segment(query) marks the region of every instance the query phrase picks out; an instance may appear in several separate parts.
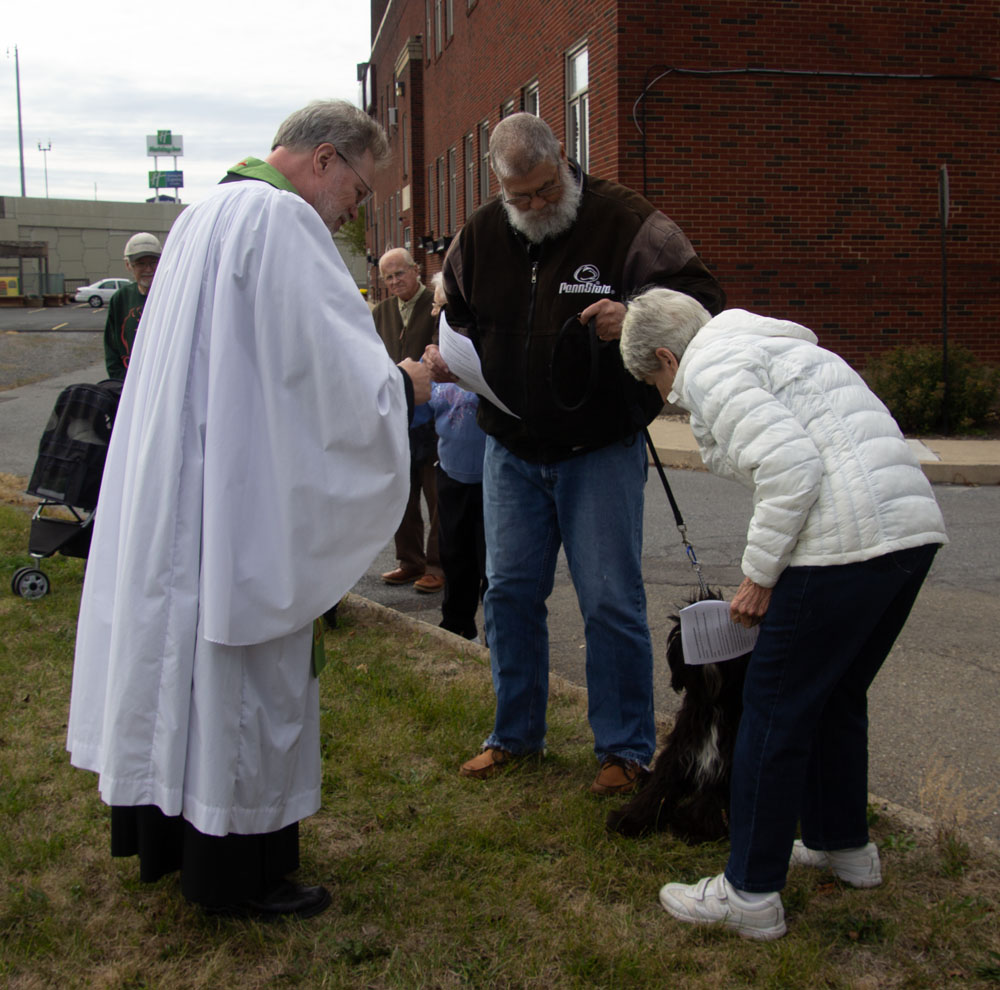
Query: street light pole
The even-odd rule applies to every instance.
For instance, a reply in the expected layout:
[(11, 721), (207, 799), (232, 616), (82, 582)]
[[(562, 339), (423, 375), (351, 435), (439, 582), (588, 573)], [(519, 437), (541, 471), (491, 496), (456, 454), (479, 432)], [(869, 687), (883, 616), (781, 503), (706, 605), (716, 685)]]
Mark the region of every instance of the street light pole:
[(43, 148), (40, 142), (38, 144), (38, 150), (42, 152), (43, 156), (45, 180), (45, 192), (46, 198), (49, 198), (49, 194), (47, 172), (47, 153), (52, 149), (51, 140), (49, 140), (47, 147)]

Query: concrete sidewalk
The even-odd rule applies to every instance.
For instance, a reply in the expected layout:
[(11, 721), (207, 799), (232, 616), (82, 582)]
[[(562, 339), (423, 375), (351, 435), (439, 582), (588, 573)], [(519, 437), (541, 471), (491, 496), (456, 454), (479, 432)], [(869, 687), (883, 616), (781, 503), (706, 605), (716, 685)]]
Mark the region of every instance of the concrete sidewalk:
[[(924, 473), (932, 483), (979, 485), (1000, 485), (1000, 440), (929, 438), (907, 440), (920, 461)], [(697, 445), (685, 417), (666, 416), (655, 419), (648, 429), (663, 466), (704, 470)]]

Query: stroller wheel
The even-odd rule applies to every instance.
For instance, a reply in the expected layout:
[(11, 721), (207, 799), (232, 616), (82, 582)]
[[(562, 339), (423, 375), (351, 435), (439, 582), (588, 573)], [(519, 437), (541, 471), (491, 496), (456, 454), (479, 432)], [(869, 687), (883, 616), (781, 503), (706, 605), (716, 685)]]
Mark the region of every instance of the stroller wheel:
[(30, 567), (24, 567), (17, 571), (12, 582), (12, 587), (15, 594), (30, 600), (42, 598), (50, 591), (50, 585), (48, 577), (40, 570)]
[(19, 591), (18, 588), (21, 575), (25, 572), (32, 569), (30, 566), (22, 566), (15, 571), (11, 580), (11, 590), (15, 595), (19, 595)]

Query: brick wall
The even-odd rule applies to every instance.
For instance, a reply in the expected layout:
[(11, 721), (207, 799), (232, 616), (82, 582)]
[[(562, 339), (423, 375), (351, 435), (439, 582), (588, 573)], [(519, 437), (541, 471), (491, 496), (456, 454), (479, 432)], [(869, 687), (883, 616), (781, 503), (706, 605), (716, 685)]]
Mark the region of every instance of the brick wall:
[[(726, 287), (730, 304), (798, 320), (815, 329), (824, 344), (860, 366), (870, 354), (897, 344), (940, 340), (942, 304), (942, 254), (938, 204), (940, 166), (948, 166), (952, 216), (946, 239), (949, 337), (990, 361), (1000, 361), (1000, 272), (997, 231), (1000, 225), (1000, 10), (994, 2), (947, 3), (770, 2), (749, 13), (744, 3), (566, 2), (479, 0), (469, 11), (465, 0), (454, 0), (454, 35), (440, 56), (419, 60), (423, 108), (413, 130), (422, 132), (424, 161), (414, 170), (413, 228), (418, 237), (429, 225), (423, 214), (424, 165), (456, 146), (462, 175), (462, 137), (481, 119), (497, 122), (502, 104), (533, 79), (539, 80), (542, 116), (564, 137), (564, 57), (571, 44), (586, 39), (590, 52), (591, 171), (637, 188), (678, 222)], [(424, 34), (424, 1), (392, 1), (374, 52), (383, 84), (408, 35)], [(440, 258), (432, 254), (425, 259), (428, 273), (439, 269)], [(465, 220), (461, 193), (453, 228)]]

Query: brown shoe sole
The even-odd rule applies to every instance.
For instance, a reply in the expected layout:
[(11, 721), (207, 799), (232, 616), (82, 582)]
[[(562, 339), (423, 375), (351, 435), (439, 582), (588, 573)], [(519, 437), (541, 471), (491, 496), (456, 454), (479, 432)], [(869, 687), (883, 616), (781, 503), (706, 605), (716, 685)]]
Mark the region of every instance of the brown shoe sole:
[(590, 786), (590, 793), (600, 796), (627, 795), (636, 791), (649, 776), (649, 771), (639, 770), (634, 778), (619, 785), (606, 785), (598, 783), (600, 774)]
[(442, 591), (444, 587), (444, 578), (437, 578), (433, 583), (424, 581), (429, 576), (425, 575), (416, 581), (414, 586), (417, 591), (425, 594), (436, 593)]
[(395, 572), (389, 572), (386, 574), (381, 575), (381, 580), (385, 583), (391, 585), (403, 585), (413, 583), (418, 580), (423, 576), (423, 572), (414, 572), (405, 576), (395, 576)]
[(536, 752), (517, 755), (497, 749), (491, 749), (490, 752), (503, 754), (500, 759), (495, 759), (491, 762), (485, 763), (481, 766), (473, 766), (483, 758), (483, 752), (461, 766), (459, 772), (461, 776), (474, 779), (487, 779), (531, 757), (540, 757), (542, 753)]

